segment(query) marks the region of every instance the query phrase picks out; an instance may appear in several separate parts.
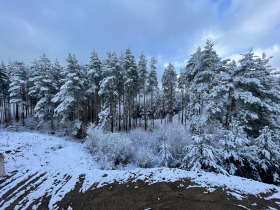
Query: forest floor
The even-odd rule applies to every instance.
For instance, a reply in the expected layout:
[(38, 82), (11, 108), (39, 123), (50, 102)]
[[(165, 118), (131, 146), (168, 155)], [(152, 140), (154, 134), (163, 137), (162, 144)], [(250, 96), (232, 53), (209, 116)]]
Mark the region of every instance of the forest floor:
[(121, 170), (101, 170), (98, 164), (93, 159), (92, 155), (88, 153), (85, 143), (77, 142), (70, 138), (62, 138), (30, 132), (16, 132), (0, 131), (0, 152), (4, 153), (5, 161), (6, 175), (0, 178), (0, 209), (243, 209), (280, 209), (280, 187), (235, 176), (228, 176), (220, 174), (202, 172), (196, 173), (178, 169), (160, 168), (145, 169), (139, 168), (128, 168)]

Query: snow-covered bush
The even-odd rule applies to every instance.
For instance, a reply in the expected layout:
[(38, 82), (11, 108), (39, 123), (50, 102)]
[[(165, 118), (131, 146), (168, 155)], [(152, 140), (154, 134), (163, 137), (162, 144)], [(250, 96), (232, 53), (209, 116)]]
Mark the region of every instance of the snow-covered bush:
[(129, 134), (127, 134), (131, 139), (133, 143), (134, 152), (133, 161), (134, 162), (136, 166), (144, 168), (149, 168), (158, 166), (159, 162), (158, 153), (159, 143), (155, 136), (155, 133), (149, 132), (139, 129), (134, 129), (136, 130), (132, 130)]
[(107, 108), (103, 110), (98, 114), (99, 121), (99, 125), (98, 123), (99, 128), (103, 130), (104, 131), (109, 131), (110, 127), (110, 112), (109, 108)]
[(162, 144), (160, 146), (160, 153), (159, 151), (160, 159), (160, 165), (167, 167), (171, 165), (173, 160), (174, 160), (174, 159), (171, 153), (170, 154), (170, 150), (171, 146), (166, 143), (166, 139), (165, 138), (162, 140)]
[(121, 133), (104, 133), (103, 130), (98, 127), (91, 126), (88, 130), (88, 146), (90, 150), (95, 156), (95, 157), (100, 164), (103, 169), (114, 169), (121, 166), (129, 163), (132, 159), (133, 149), (132, 144), (133, 142), (126, 136)]
[[(191, 137), (186, 127), (180, 124), (174, 123), (170, 124), (168, 124), (164, 126), (162, 126), (157, 130), (154, 131), (156, 138), (159, 143), (159, 146), (163, 146), (162, 144), (164, 141), (166, 145), (169, 145), (168, 151), (173, 158), (172, 161), (170, 158), (169, 166), (174, 167), (179, 167), (181, 164), (182, 160), (184, 156), (183, 151), (184, 146), (185, 146), (191, 141)], [(159, 152), (161, 149), (163, 148), (159, 148)]]

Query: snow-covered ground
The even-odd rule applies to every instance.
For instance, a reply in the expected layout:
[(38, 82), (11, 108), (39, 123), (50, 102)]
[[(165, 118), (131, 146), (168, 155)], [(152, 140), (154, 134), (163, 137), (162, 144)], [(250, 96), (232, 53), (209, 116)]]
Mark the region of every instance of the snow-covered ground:
[(212, 187), (221, 187), (230, 194), (241, 200), (248, 194), (252, 194), (258, 196), (262, 193), (266, 193), (271, 192), (271, 196), (264, 199), (280, 199), (280, 187), (234, 176), (228, 176), (220, 174), (202, 172), (196, 173), (178, 169), (161, 168), (143, 169), (131, 166), (124, 170), (101, 170), (99, 164), (94, 161), (93, 157), (88, 151), (85, 143), (81, 143), (69, 138), (61, 138), (41, 134), (25, 132), (12, 132), (0, 131), (0, 152), (4, 152), (6, 175), (13, 175), (3, 182), (4, 178), (0, 178), (0, 198), (21, 183), (24, 186), (9, 193), (8, 199), (0, 200), (0, 206), (4, 209), (8, 207), (16, 200), (21, 199), (15, 209), (25, 209), (32, 204), (32, 208), (36, 208), (42, 200), (42, 196), (50, 196), (49, 209), (55, 209), (57, 202), (63, 199), (66, 194), (73, 189), (79, 180), (81, 175), (85, 175), (85, 179), (80, 191), (85, 193), (94, 183), (98, 188), (116, 181), (122, 183), (129, 181), (143, 180), (150, 184), (163, 181), (168, 182), (172, 182), (183, 179), (191, 179), (197, 186), (181, 186), (186, 188), (195, 187), (206, 187), (210, 193), (216, 189)]

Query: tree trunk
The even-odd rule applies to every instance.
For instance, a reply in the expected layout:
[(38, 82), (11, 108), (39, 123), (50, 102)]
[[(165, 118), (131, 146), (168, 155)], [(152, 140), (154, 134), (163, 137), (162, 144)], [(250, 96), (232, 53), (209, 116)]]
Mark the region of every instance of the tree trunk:
[(131, 88), (129, 88), (129, 130), (131, 130), (131, 115), (132, 117), (131, 110)]
[(121, 97), (119, 94), (119, 131), (121, 131)]
[(147, 117), (146, 108), (146, 104), (145, 99), (146, 101), (145, 96), (145, 86), (143, 86), (144, 101), (144, 121), (145, 125), (144, 126), (146, 132), (147, 128)]
[(136, 120), (135, 118), (136, 122), (135, 120), (136, 126), (137, 129), (137, 125), (138, 111), (137, 98), (137, 93), (136, 91), (135, 102), (136, 100), (135, 105), (135, 116)]
[[(140, 94), (140, 89), (139, 91), (139, 111), (141, 112), (141, 107)], [(139, 125), (141, 128), (142, 116), (140, 113), (140, 121)]]
[(152, 120), (151, 118), (151, 125), (153, 129), (154, 127), (154, 116), (153, 101), (153, 86), (151, 89), (151, 116)]
[(183, 118), (184, 114), (183, 116), (184, 110), (184, 102), (183, 91), (182, 93), (182, 108), (181, 119), (181, 123), (183, 126), (183, 121), (184, 123)]
[(110, 108), (111, 122), (111, 132), (113, 133), (114, 124), (113, 113), (113, 100), (112, 98), (110, 104)]
[(17, 103), (16, 105), (16, 116), (15, 117), (17, 123), (19, 120), (19, 107)]
[(123, 100), (123, 130), (126, 130), (126, 113), (125, 104), (126, 106), (125, 101), (125, 95), (126, 93), (124, 89)]
[(98, 91), (99, 90), (95, 89), (95, 121), (96, 127), (98, 124)]
[(22, 104), (21, 107), (21, 116), (22, 122), (22, 126), (24, 126), (24, 104)]

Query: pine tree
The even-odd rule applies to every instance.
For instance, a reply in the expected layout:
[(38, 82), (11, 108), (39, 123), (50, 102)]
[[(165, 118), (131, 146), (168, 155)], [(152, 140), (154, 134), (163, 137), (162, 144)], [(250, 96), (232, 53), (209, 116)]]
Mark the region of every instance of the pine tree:
[(267, 127), (269, 126), (265, 126), (263, 130), (261, 132), (260, 136), (256, 139), (255, 144), (257, 148), (256, 152), (258, 157), (258, 165), (260, 176), (261, 176), (263, 181), (273, 183), (279, 183), (280, 181), (279, 172), (280, 174), (280, 166), (279, 162), (280, 158), (279, 145), (276, 145), (273, 140), (271, 130)]
[(114, 109), (113, 111), (114, 101), (118, 98), (118, 94), (117, 90), (118, 86), (118, 80), (117, 82), (119, 70), (119, 64), (118, 59), (115, 53), (112, 53), (108, 52), (107, 55), (108, 57), (105, 62), (104, 67), (104, 75), (106, 76), (101, 82), (99, 94), (105, 96), (105, 100), (109, 103), (105, 105), (110, 111), (111, 128), (111, 132), (113, 132), (114, 124)]
[[(91, 54), (89, 67), (87, 75), (88, 75), (89, 83), (89, 88), (87, 91), (91, 93), (91, 97), (92, 107), (91, 111), (92, 117), (92, 122), (95, 121), (95, 124), (98, 125), (98, 116), (100, 103), (99, 99), (98, 92), (100, 88), (100, 84), (102, 79), (102, 64), (100, 60), (99, 59), (98, 55), (94, 49)], [(95, 113), (95, 118), (94, 115), (94, 111)], [(94, 100), (94, 104), (93, 106), (93, 102)], [(94, 93), (94, 97), (93, 95)]]
[[(142, 52), (139, 59), (138, 66), (138, 71), (139, 77), (140, 87), (143, 91), (144, 99), (144, 127), (146, 131), (147, 129), (147, 116), (146, 99), (146, 89), (147, 73), (147, 61), (144, 54)], [(140, 101), (139, 102), (140, 104)]]
[(49, 59), (43, 53), (43, 55), (40, 59), (37, 64), (37, 75), (34, 79), (34, 86), (37, 91), (38, 91), (36, 95), (38, 99), (38, 101), (36, 105), (34, 110), (35, 112), (35, 116), (39, 118), (39, 123), (38, 127), (39, 127), (44, 123), (49, 123), (51, 126), (52, 130), (54, 130), (53, 113), (54, 115), (54, 103), (52, 102), (52, 98), (54, 97), (57, 92), (56, 85), (55, 87), (55, 82), (53, 79), (52, 72), (53, 68), (51, 63)]
[[(181, 99), (180, 97), (181, 103), (181, 122), (182, 126), (184, 122), (184, 106), (185, 106), (184, 102), (185, 102), (184, 98), (185, 94), (186, 78), (186, 74), (184, 69), (181, 69), (180, 72), (178, 80), (178, 88), (181, 92)], [(180, 116), (178, 112), (179, 118), (180, 120)]]
[(150, 72), (148, 74), (148, 88), (151, 92), (151, 107), (152, 123), (152, 127), (154, 127), (154, 109), (153, 98), (153, 94), (155, 89), (158, 89), (158, 83), (156, 69), (156, 65), (157, 61), (152, 57), (150, 61)]
[(222, 110), (218, 107), (223, 105), (217, 106), (219, 93), (220, 89), (222, 83), (221, 78), (222, 69), (224, 64), (218, 56), (216, 52), (213, 48), (213, 43), (208, 40), (205, 47), (202, 52), (199, 48), (197, 51), (192, 57), (187, 65), (186, 74), (188, 87), (187, 87), (190, 98), (189, 107), (189, 111), (191, 114), (191, 129), (194, 133), (199, 135), (203, 132), (214, 132), (210, 130), (214, 127), (219, 127), (219, 125), (215, 119), (215, 116)]
[(8, 97), (9, 83), (9, 79), (7, 74), (7, 70), (5, 65), (3, 61), (0, 66), (0, 100), (2, 97), (3, 101), (3, 105), (4, 119), (4, 123), (8, 123), (9, 120), (7, 119), (9, 118), (8, 113)]
[(16, 120), (19, 121), (19, 106), (21, 111), (21, 115), (22, 125), (24, 125), (24, 117), (25, 119), (24, 113), (25, 107), (27, 104), (27, 92), (28, 94), (27, 87), (28, 73), (27, 68), (24, 64), (23, 62), (17, 62), (17, 61), (10, 64), (11, 78), (10, 77), (11, 82), (9, 90), (10, 94), (11, 102), (12, 103), (16, 104)]
[(82, 103), (85, 98), (84, 96), (83, 81), (81, 76), (80, 67), (74, 55), (69, 54), (67, 60), (68, 65), (64, 70), (63, 75), (65, 75), (65, 79), (63, 80), (63, 84), (60, 89), (60, 90), (52, 100), (55, 103), (59, 103), (55, 110), (56, 115), (61, 117), (61, 122), (64, 124), (69, 121), (72, 122), (73, 134), (77, 134), (77, 133), (81, 127), (81, 112), (83, 108)]
[(132, 54), (129, 48), (127, 50), (126, 48), (125, 54), (123, 60), (123, 65), (126, 76), (126, 79), (124, 87), (128, 89), (128, 93), (126, 92), (126, 98), (128, 98), (128, 120), (129, 129), (133, 128), (132, 127), (131, 121), (132, 115), (131, 103), (134, 96), (138, 91), (139, 83), (139, 77), (136, 63), (135, 58)]
[(172, 122), (173, 114), (173, 106), (174, 94), (176, 86), (177, 78), (177, 74), (175, 70), (175, 68), (170, 62), (169, 64), (165, 69), (164, 73), (162, 77), (162, 86), (168, 100), (168, 104), (169, 122)]
[(267, 125), (271, 130), (279, 135), (279, 120), (278, 122), (280, 98), (279, 86), (277, 86), (277, 79), (272, 74), (273, 69), (270, 67), (269, 62), (270, 58), (266, 58), (265, 53), (262, 58), (256, 57), (251, 49), (247, 54), (243, 54), (243, 58), (239, 61), (240, 67), (236, 68), (232, 75), (234, 87), (234, 91), (233, 95), (234, 99), (234, 105), (233, 109), (235, 116), (234, 118), (240, 122), (248, 136), (253, 137), (259, 136), (261, 130)]

